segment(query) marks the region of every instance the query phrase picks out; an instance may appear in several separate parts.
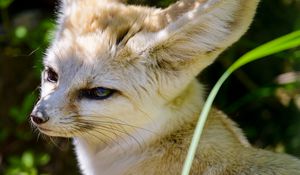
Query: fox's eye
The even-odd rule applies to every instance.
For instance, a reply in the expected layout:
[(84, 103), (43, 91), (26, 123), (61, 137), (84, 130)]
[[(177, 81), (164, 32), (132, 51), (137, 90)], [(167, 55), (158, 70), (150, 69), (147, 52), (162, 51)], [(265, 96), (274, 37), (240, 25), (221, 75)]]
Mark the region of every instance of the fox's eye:
[(58, 75), (57, 74), (53, 69), (48, 67), (45, 72), (46, 72), (46, 80), (49, 82), (53, 83), (57, 83), (58, 79)]
[(101, 100), (109, 98), (115, 91), (116, 93), (116, 90), (111, 89), (102, 87), (99, 87), (90, 89), (82, 90), (81, 92), (81, 96), (85, 98), (96, 100)]

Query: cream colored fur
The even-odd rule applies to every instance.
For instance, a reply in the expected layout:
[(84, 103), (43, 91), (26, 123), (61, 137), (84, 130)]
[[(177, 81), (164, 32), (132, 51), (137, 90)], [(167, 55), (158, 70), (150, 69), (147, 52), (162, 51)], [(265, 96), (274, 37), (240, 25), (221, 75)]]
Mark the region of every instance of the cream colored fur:
[[(236, 41), (249, 28), (259, 0), (182, 0), (165, 9), (129, 5), (117, 0), (63, 0), (61, 5), (56, 33), (44, 59), (44, 66), (55, 71), (59, 79), (55, 82), (47, 81), (48, 71), (43, 71), (40, 100), (32, 111), (32, 121), (42, 133), (52, 136), (73, 138), (78, 161), (83, 174), (90, 175), (116, 175), (120, 174), (171, 175), (180, 174), (195, 125), (203, 104), (203, 89), (194, 77), (215, 60), (219, 54)], [(300, 175), (300, 161), (288, 155), (277, 154), (251, 147), (239, 128), (221, 112), (214, 109), (210, 113), (192, 170), (192, 174), (215, 175)], [(80, 91), (91, 88), (104, 87), (117, 90), (111, 97), (104, 100), (93, 100), (80, 97)], [(36, 118), (45, 119), (42, 124)]]

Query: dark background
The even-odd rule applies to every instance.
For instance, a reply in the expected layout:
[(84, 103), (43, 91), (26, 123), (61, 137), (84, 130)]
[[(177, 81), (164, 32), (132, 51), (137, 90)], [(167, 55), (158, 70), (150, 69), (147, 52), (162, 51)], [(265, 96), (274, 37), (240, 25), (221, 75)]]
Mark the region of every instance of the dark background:
[[(31, 128), (28, 117), (33, 105), (38, 97), (41, 66), (41, 59), (50, 39), (50, 32), (54, 26), (57, 1), (49, 0), (0, 0), (0, 123), (0, 174), (10, 175), (17, 174), (27, 175), (44, 174), (73, 174), (79, 174), (76, 165), (75, 157), (72, 150), (72, 140), (48, 138), (44, 138)], [(243, 129), (250, 140), (255, 146), (279, 152), (285, 152), (300, 157), (300, 51), (299, 47), (249, 64), (235, 72), (222, 88), (214, 104), (233, 118)], [(207, 92), (222, 74), (235, 60), (248, 51), (270, 40), (296, 30), (300, 30), (300, 0), (262, 0), (252, 27), (242, 39), (220, 56), (216, 62), (202, 73), (198, 78), (207, 86)], [(167, 6), (173, 0), (131, 0), (130, 3), (145, 4), (162, 7)]]

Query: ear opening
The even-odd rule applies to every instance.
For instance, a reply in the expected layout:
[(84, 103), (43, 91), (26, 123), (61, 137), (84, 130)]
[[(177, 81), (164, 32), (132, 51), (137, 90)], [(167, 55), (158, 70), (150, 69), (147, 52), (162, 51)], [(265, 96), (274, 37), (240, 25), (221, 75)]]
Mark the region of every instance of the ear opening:
[(171, 68), (177, 70), (181, 70), (185, 69), (189, 71), (193, 71), (193, 75), (197, 75), (200, 71), (213, 62), (213, 61), (219, 54), (236, 41), (246, 32), (254, 16), (259, 0), (185, 0), (178, 2), (164, 10), (162, 10), (159, 14), (166, 23), (164, 28), (156, 33), (156, 39), (148, 51), (149, 56), (156, 64), (165, 65), (163, 68)]

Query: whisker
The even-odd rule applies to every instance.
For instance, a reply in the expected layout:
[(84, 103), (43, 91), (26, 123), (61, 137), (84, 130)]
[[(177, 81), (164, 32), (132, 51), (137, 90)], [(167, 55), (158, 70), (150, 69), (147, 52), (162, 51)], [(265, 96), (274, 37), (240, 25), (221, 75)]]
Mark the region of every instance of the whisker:
[[(85, 116), (84, 117), (80, 117), (80, 120), (82, 120), (82, 118), (85, 120), (88, 120), (85, 118), (93, 119), (97, 119), (95, 120), (91, 120), (89, 121), (95, 122), (111, 124), (122, 125), (133, 128), (138, 129), (149, 132), (153, 134), (157, 134), (156, 133), (150, 130), (137, 126), (126, 123), (126, 122), (119, 119), (114, 118), (106, 116), (100, 116), (102, 117), (90, 115), (83, 115), (81, 116)], [(113, 121), (103, 121), (103, 119), (108, 119)], [(101, 121), (99, 120), (100, 118), (101, 120)], [(118, 122), (115, 122), (116, 121)]]
[(53, 137), (50, 136), (49, 139), (53, 145), (59, 149), (61, 151), (63, 151), (63, 149), (55, 142)]
[[(124, 138), (119, 136), (116, 132), (118, 132), (122, 134), (124, 134), (128, 136), (134, 140), (139, 146), (140, 147), (141, 147), (141, 143), (140, 143), (139, 139), (136, 138), (131, 134), (121, 125), (116, 125), (113, 123), (109, 123), (109, 125), (108, 126), (106, 122), (104, 126), (103, 123), (93, 123), (93, 121), (86, 120), (82, 120), (82, 123), (80, 124), (85, 123), (85, 124), (90, 126), (92, 125), (96, 126), (97, 130), (94, 130), (98, 133), (99, 133), (103, 134), (104, 133), (98, 130), (100, 129), (107, 132), (112, 133), (117, 137), (122, 139), (122, 140), (128, 144), (129, 144), (127, 140)], [(115, 140), (114, 142), (116, 142)]]
[[(105, 139), (103, 139), (98, 136), (94, 134), (90, 131), (86, 130), (86, 131), (88, 134), (89, 135), (104, 143), (104, 144), (108, 146), (109, 144), (105, 141), (103, 140)], [(84, 137), (83, 132), (82, 132), (80, 127), (74, 127), (75, 131), (76, 131), (81, 135)], [(99, 133), (105, 137), (110, 138), (113, 142), (113, 139), (112, 139), (106, 135), (102, 133)]]
[(32, 51), (28, 54), (27, 55), (27, 56), (31, 56), (41, 48), (39, 47), (36, 48), (36, 49)]
[(37, 135), (37, 141), (36, 139), (37, 143), (41, 135), (40, 131)]
[[(79, 115), (81, 116), (76, 115), (72, 115), (68, 117), (64, 118), (64, 120), (72, 120), (69, 122), (73, 122), (73, 119), (71, 118), (76, 118), (82, 120), (88, 121), (94, 123), (109, 124), (121, 125), (124, 126), (129, 127), (136, 130), (133, 131), (136, 131), (138, 133), (137, 131), (140, 130), (146, 131), (152, 134), (157, 135), (155, 132), (141, 127), (129, 124), (127, 122), (120, 119), (113, 118), (108, 116), (103, 116), (103, 114), (100, 118), (98, 115), (84, 114)], [(112, 120), (110, 121), (108, 121), (104, 119)], [(95, 119), (96, 120), (91, 120), (91, 119)], [(101, 121), (98, 120), (101, 119)], [(66, 124), (68, 123), (63, 123)]]
[[(107, 138), (108, 138), (114, 143), (119, 145), (120, 147), (121, 145), (120, 143), (116, 141), (117, 140), (113, 138), (104, 133), (105, 132), (111, 133), (111, 134), (115, 135), (115, 138), (119, 138), (123, 140), (123, 141), (128, 143), (126, 139), (120, 136), (116, 133), (116, 131), (120, 133), (127, 134), (125, 135), (130, 135), (130, 134), (125, 132), (125, 131), (120, 130), (120, 129), (113, 125), (106, 126), (104, 125), (96, 125), (93, 123), (92, 123), (85, 121), (80, 121), (82, 122), (77, 122), (77, 124), (79, 124), (81, 126), (85, 125), (92, 126), (92, 125), (97, 126), (96, 128), (98, 129), (91, 130), (102, 135)], [(137, 142), (138, 143), (137, 139), (134, 138)], [(109, 145), (108, 143), (107, 145)], [(102, 131), (99, 131), (100, 130)]]
[[(112, 147), (111, 143), (118, 144), (125, 152), (125, 150), (121, 143), (122, 142), (130, 146), (130, 142), (126, 137), (131, 139), (141, 148), (145, 141), (141, 135), (140, 136), (138, 130), (146, 131), (152, 134), (156, 134), (154, 132), (144, 128), (130, 124), (125, 121), (107, 116), (101, 116), (101, 117), (94, 115), (83, 115), (84, 117), (73, 115), (75, 116), (71, 116), (65, 117), (60, 119), (59, 124), (55, 129), (57, 134), (67, 137), (69, 143), (70, 139), (69, 136), (73, 137), (78, 136), (84, 137), (89, 136), (101, 142), (107, 146)], [(52, 144), (62, 150), (62, 149), (56, 142), (53, 137), (49, 137)], [(39, 131), (38, 138), (42, 136)], [(38, 131), (36, 127), (32, 127), (37, 131)], [(132, 132), (136, 133), (138, 134), (132, 134)]]

